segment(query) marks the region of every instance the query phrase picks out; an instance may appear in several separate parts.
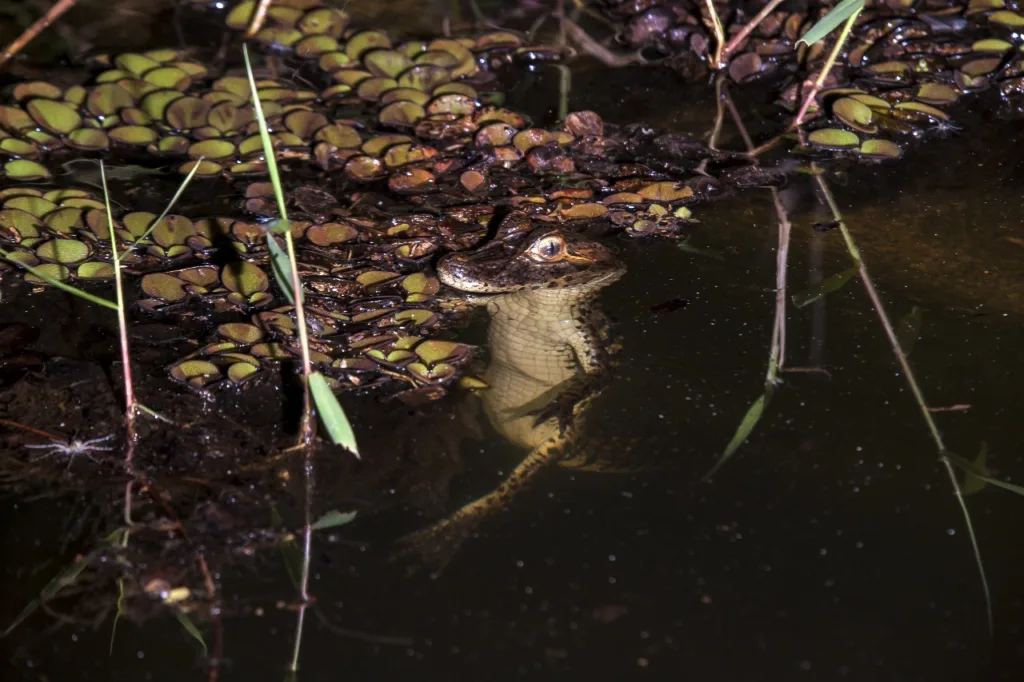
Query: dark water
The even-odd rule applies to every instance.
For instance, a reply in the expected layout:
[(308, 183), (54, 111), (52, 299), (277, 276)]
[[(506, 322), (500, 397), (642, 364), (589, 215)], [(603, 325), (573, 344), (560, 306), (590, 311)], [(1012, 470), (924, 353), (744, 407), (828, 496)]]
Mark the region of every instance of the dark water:
[[(612, 679), (837, 680), (1018, 680), (1024, 657), (1024, 547), (1018, 530), (1024, 499), (991, 487), (968, 499), (993, 595), (995, 632), (989, 636), (984, 599), (964, 522), (929, 435), (862, 287), (855, 280), (817, 305), (787, 312), (787, 366), (822, 365), (829, 373), (786, 373), (753, 436), (711, 482), (701, 482), (764, 384), (774, 304), (776, 220), (769, 195), (752, 192), (701, 210), (689, 244), (706, 254), (686, 252), (669, 243), (615, 242), (628, 266), (627, 275), (601, 298), (625, 345), (610, 385), (592, 409), (583, 447), (639, 472), (586, 474), (553, 468), (470, 539), (439, 578), (390, 560), (395, 537), (428, 521), (404, 503), (363, 517), (314, 545), (311, 586), (317, 604), (307, 614), (298, 679), (557, 680)], [(1024, 268), (1017, 238), (1024, 238), (1014, 124), (980, 124), (964, 135), (913, 150), (904, 161), (886, 167), (854, 169), (834, 189), (894, 321), (919, 307), (922, 323), (910, 360), (932, 405), (970, 404), (970, 410), (935, 415), (950, 449), (972, 459), (986, 441), (990, 468), (1009, 481), (1024, 476), (1019, 408), (1024, 375)], [(53, 619), (37, 614), (1, 643), (8, 662), (4, 680), (202, 680), (209, 674), (199, 647), (173, 618), (119, 623), (111, 654), (111, 622), (53, 628)], [(281, 560), (271, 555), (223, 568), (223, 680), (282, 679), (291, 656), (297, 614), (276, 604), (294, 597)], [(5, 498), (0, 509), (5, 538), (0, 623), (8, 623), (82, 547), (62, 541), (90, 498), (87, 494), (36, 500)], [(641, 119), (699, 133), (713, 115), (705, 96), (654, 70), (582, 72), (575, 77), (572, 108), (593, 107), (612, 120)], [(792, 292), (805, 288), (816, 270), (830, 275), (850, 266), (838, 232), (817, 233), (811, 223), (825, 220), (807, 180), (796, 180), (785, 190), (794, 223), (789, 274)], [(523, 454), (484, 426), (485, 440), (464, 439), (458, 456), (466, 470), (454, 477), (442, 508), (449, 511), (494, 487)], [(441, 420), (413, 434), (427, 441), (454, 424)], [(659, 315), (649, 308), (682, 296), (688, 305)], [(331, 507), (332, 481), (320, 479), (320, 506)], [(628, 85), (611, 101), (595, 83)], [(201, 623), (208, 644), (216, 638), (209, 624)], [(549, 94), (552, 78), (535, 85)]]

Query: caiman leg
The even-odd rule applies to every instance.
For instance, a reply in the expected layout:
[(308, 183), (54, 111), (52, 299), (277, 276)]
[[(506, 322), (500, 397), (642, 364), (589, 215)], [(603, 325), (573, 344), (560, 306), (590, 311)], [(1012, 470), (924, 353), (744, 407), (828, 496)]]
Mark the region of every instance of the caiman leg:
[[(508, 505), (512, 498), (524, 488), (540, 473), (551, 464), (558, 463), (566, 448), (572, 445), (578, 435), (575, 427), (571, 425), (566, 429), (558, 430), (552, 437), (533, 449), (498, 487), (485, 495), (465, 505), (451, 515), (429, 527), (414, 532), (399, 540), (406, 548), (402, 554), (415, 550), (426, 562), (434, 564), (439, 570), (447, 564), (461, 544), (479, 525), (486, 518)], [(578, 403), (573, 411), (577, 415), (581, 414), (598, 394), (593, 393)]]

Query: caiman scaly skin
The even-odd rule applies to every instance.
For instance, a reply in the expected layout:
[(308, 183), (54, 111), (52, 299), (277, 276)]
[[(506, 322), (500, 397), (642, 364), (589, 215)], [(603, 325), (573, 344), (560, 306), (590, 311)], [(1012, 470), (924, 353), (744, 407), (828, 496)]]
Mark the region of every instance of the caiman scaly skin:
[(407, 538), (424, 554), (445, 562), (459, 544), (488, 513), (499, 509), (538, 472), (551, 463), (571, 466), (585, 461), (580, 458), (566, 459), (568, 448), (577, 438), (587, 407), (597, 395), (609, 362), (608, 321), (592, 304), (600, 290), (618, 279), (626, 271), (620, 260), (603, 245), (569, 232), (545, 227), (516, 233), (515, 228), (530, 224), (515, 214), (506, 219), (496, 240), (474, 252), (449, 254), (438, 264), (438, 277), (444, 284), (468, 294), (484, 295), (475, 301), (486, 306), (491, 321), (488, 334), (490, 361), (483, 378), (489, 387), (482, 391), (483, 408), (495, 430), (530, 452), (496, 489), (459, 509), (449, 517)]

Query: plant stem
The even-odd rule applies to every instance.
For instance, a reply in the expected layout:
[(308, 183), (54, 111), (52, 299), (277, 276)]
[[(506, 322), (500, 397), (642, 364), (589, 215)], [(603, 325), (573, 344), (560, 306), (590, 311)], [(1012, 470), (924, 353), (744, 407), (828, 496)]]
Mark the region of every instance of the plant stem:
[(802, 123), (807, 111), (834, 65), (839, 54), (846, 42), (854, 24), (863, 8), (862, 7), (849, 16), (844, 24), (840, 34), (827, 58), (810, 91), (805, 98), (796, 117), (790, 126), (790, 130), (798, 128)]
[(272, 0), (260, 0), (253, 15), (246, 33), (246, 39), (250, 39), (258, 33), (264, 24), (267, 13), (271, 4)]
[[(974, 555), (984, 595), (989, 631), (993, 633), (994, 625), (993, 608), (989, 585), (973, 523), (963, 495), (962, 487), (956, 477), (952, 462), (947, 455), (947, 448), (897, 336), (859, 251), (822, 174), (817, 173), (814, 177), (841, 232), (850, 255), (858, 267), (858, 273), (897, 359), (938, 451), (939, 458), (947, 473), (963, 516)], [(811, 163), (813, 168), (817, 168), (816, 164)]]
[(6, 64), (11, 58), (17, 54), (43, 31), (60, 18), (65, 12), (76, 4), (78, 0), (59, 0), (49, 11), (26, 30), (0, 53), (0, 67)]
[(305, 455), (304, 470), (305, 493), (304, 514), (305, 520), (303, 538), (303, 561), (299, 585), (300, 605), (292, 658), (289, 668), (292, 672), (297, 671), (298, 667), (301, 644), (305, 615), (310, 600), (308, 590), (311, 559), (312, 533), (312, 503), (314, 482), (313, 477), (313, 465), (311, 453), (308, 448)]
[(709, 14), (716, 43), (714, 59), (712, 66), (712, 70), (718, 70), (722, 68), (722, 62), (723, 50), (725, 47), (725, 40), (723, 27), (712, 0), (705, 0), (705, 5)]
[(115, 272), (115, 289), (122, 361), (126, 411), (125, 416), (127, 450), (124, 464), (127, 471), (131, 474), (136, 438), (136, 400), (133, 387), (130, 352), (128, 338), (120, 260), (116, 252), (116, 234), (114, 228), (104, 164), (100, 159), (100, 170), (106, 209), (109, 235), (113, 254), (112, 261)]
[(727, 61), (732, 53), (749, 35), (783, 0), (770, 0), (754, 18), (749, 22), (728, 42), (723, 51), (721, 58)]

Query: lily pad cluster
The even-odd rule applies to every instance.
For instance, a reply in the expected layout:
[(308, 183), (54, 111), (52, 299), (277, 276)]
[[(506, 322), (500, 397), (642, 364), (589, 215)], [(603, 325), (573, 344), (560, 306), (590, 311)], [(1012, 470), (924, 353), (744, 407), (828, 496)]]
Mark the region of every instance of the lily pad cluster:
[[(1013, 112), (1020, 108), (1024, 91), (1024, 12), (1002, 0), (960, 0), (954, 3), (925, 0), (889, 0), (871, 4), (859, 17), (843, 55), (830, 72), (824, 88), (811, 106), (808, 128), (816, 129), (806, 138), (807, 150), (873, 159), (895, 158), (901, 154), (900, 139), (951, 126), (948, 109), (963, 97), (995, 87)], [(794, 114), (823, 65), (835, 35), (811, 47), (797, 43), (802, 35), (835, 4), (828, 2), (813, 2), (799, 12), (778, 11), (771, 14), (731, 53), (726, 69), (732, 81), (743, 82), (774, 74), (791, 73), (803, 76), (781, 93), (779, 104)], [(633, 47), (654, 46), (673, 56), (674, 62), (686, 73), (702, 70), (714, 51), (714, 39), (700, 18), (700, 3), (685, 6), (672, 0), (652, 0), (638, 4), (629, 0), (606, 0), (602, 9), (624, 26), (619, 38)], [(717, 4), (728, 36), (734, 35), (753, 18), (751, 9)]]

